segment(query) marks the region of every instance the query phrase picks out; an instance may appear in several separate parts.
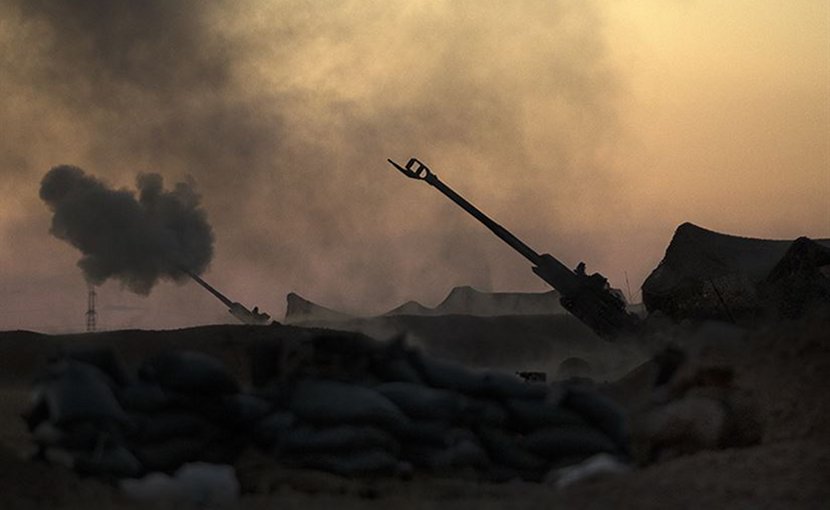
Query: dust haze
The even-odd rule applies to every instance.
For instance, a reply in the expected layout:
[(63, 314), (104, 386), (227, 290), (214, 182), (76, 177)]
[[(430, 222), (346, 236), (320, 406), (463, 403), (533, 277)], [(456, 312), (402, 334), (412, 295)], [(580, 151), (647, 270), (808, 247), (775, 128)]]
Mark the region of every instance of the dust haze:
[[(49, 212), (38, 199), (38, 184), (48, 168), (69, 163), (119, 188), (131, 185), (136, 173), (158, 173), (168, 182), (195, 181), (215, 234), (215, 256), (205, 277), (235, 299), (280, 314), (285, 294), (292, 290), (336, 308), (367, 313), (383, 311), (410, 299), (436, 303), (453, 285), (472, 285), (483, 290), (545, 290), (521, 259), (437, 193), (397, 175), (384, 161), (419, 156), (447, 183), (538, 250), (552, 252), (570, 266), (586, 259), (590, 270), (604, 271), (619, 287), (624, 269), (640, 280), (657, 261), (674, 225), (637, 225), (648, 213), (634, 199), (620, 148), (633, 139), (627, 123), (631, 84), (609, 39), (608, 14), (600, 3), (567, 1), (479, 2), (232, 2), (92, 0), (65, 2), (20, 0), (0, 6), (0, 114), (6, 127), (0, 141), (0, 231), (6, 241), (0, 248), (3, 287), (18, 294), (17, 317), (1, 316), (2, 325), (35, 327), (50, 306), (47, 292), (74, 304), (48, 312), (49, 328), (73, 327), (84, 305), (74, 250), (49, 237)], [(116, 286), (104, 288), (114, 306), (144, 311), (111, 318), (113, 326), (176, 326), (224, 319), (224, 311), (198, 290), (159, 285), (148, 302), (131, 300)], [(654, 253), (641, 257), (620, 238), (652, 243)]]

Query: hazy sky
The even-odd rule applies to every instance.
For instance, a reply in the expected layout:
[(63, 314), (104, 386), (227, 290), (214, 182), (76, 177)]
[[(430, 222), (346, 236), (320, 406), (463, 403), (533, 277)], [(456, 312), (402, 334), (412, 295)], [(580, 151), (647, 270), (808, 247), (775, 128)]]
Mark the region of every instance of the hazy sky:
[[(830, 237), (830, 8), (827, 1), (708, 0), (388, 1), (81, 1), (12, 0), (0, 3), (0, 324), (0, 329), (83, 330), (87, 291), (74, 248), (49, 235), (51, 213), (38, 196), (39, 183), (50, 167), (72, 164), (116, 187), (134, 188), (137, 173), (159, 172), (168, 184), (194, 179), (215, 234), (215, 257), (204, 277), (235, 300), (282, 317), (285, 295), (292, 290), (323, 304), (353, 312), (379, 313), (412, 298), (433, 306), (454, 286), (470, 284), (483, 290), (545, 290), (525, 261), (435, 190), (397, 174), (385, 161), (418, 156), (452, 187), (540, 252), (550, 252), (572, 267), (582, 260), (623, 289), (627, 272), (633, 292), (659, 260), (676, 226), (685, 221), (720, 231), (755, 237)], [(160, 282), (148, 297), (137, 296), (111, 281), (99, 288), (99, 325), (104, 328), (167, 328), (230, 320), (219, 302), (196, 286)]]

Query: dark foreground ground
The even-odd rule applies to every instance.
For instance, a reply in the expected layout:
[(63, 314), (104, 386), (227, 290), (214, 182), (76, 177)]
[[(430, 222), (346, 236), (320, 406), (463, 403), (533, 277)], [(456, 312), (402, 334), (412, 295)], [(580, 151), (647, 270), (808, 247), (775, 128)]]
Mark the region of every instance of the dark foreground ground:
[[(799, 321), (771, 324), (723, 347), (702, 349), (710, 354), (713, 350), (735, 368), (737, 384), (757, 396), (764, 425), (761, 444), (752, 447), (699, 452), (650, 465), (629, 473), (580, 483), (560, 491), (551, 485), (520, 482), (489, 484), (466, 480), (417, 477), (408, 481), (392, 479), (350, 480), (316, 472), (279, 469), (268, 459), (251, 452), (240, 459), (236, 469), (246, 492), (241, 499), (240, 508), (436, 508), (441, 507), (470, 508), (825, 508), (830, 498), (830, 385), (830, 316), (824, 312)], [(152, 353), (171, 348), (199, 349), (219, 357), (244, 381), (248, 379), (247, 354), (252, 343), (270, 334), (300, 338), (314, 333), (308, 329), (279, 326), (270, 327), (216, 326), (175, 331), (125, 331), (83, 335), (47, 336), (24, 332), (0, 332), (0, 508), (139, 508), (106, 483), (81, 478), (67, 469), (24, 460), (29, 448), (28, 434), (19, 415), (27, 408), (30, 381), (50, 356), (66, 346), (107, 344), (114, 347), (129, 367)], [(645, 391), (633, 377), (612, 389), (634, 409)], [(618, 355), (620, 347), (609, 347), (612, 356)], [(513, 344), (521, 350), (520, 338)], [(698, 345), (708, 341), (698, 337)]]

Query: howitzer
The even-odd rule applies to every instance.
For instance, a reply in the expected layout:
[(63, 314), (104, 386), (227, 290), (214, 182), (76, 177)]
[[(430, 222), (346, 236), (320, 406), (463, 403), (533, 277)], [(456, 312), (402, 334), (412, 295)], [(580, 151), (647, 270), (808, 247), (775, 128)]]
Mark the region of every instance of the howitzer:
[(576, 270), (571, 270), (550, 254), (540, 254), (490, 218), (445, 184), (424, 164), (413, 157), (404, 167), (389, 159), (388, 162), (409, 178), (426, 181), (482, 223), (496, 235), (532, 263), (534, 272), (561, 294), (560, 301), (563, 307), (603, 338), (612, 339), (627, 333), (634, 333), (640, 328), (640, 321), (637, 316), (626, 311), (625, 303), (622, 298), (611, 291), (606, 278), (598, 273), (587, 275), (584, 270), (584, 264), (580, 263)]
[(179, 266), (179, 270), (186, 274), (197, 283), (203, 287), (226, 306), (228, 307), (228, 311), (238, 320), (244, 324), (255, 325), (263, 325), (268, 324), (270, 320), (270, 316), (266, 313), (259, 312), (258, 307), (254, 307), (254, 310), (249, 310), (240, 303), (232, 301), (220, 292), (197, 275), (183, 267)]

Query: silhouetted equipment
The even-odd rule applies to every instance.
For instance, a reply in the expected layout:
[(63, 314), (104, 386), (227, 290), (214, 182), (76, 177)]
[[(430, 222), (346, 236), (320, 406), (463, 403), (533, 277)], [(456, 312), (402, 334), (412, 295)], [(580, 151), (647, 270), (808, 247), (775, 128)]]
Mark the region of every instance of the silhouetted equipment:
[(88, 286), (88, 308), (86, 314), (86, 332), (92, 332), (96, 331), (97, 314), (96, 309), (96, 292), (93, 284), (89, 283)]
[(633, 333), (640, 327), (640, 318), (626, 311), (625, 303), (620, 296), (612, 292), (605, 277), (598, 273), (586, 275), (584, 263), (580, 263), (576, 271), (571, 270), (550, 254), (539, 254), (503, 227), (491, 219), (445, 184), (424, 164), (415, 158), (411, 158), (404, 168), (390, 159), (390, 163), (407, 177), (425, 181), (437, 189), (482, 223), (496, 235), (530, 261), (533, 265), (533, 271), (561, 294), (561, 305), (603, 338), (612, 339), (626, 333)]
[(233, 302), (201, 278), (187, 269), (180, 267), (182, 271), (207, 290), (228, 307), (228, 311), (243, 324), (260, 325), (268, 324), (270, 320), (269, 314), (259, 312), (258, 307), (254, 307), (254, 310), (249, 310), (238, 302)]
[(776, 317), (797, 318), (812, 308), (830, 303), (830, 239), (810, 239), (803, 237), (793, 240), (774, 240), (750, 238), (712, 231), (690, 223), (682, 223), (676, 230), (662, 260), (645, 280), (642, 286), (643, 303), (650, 313), (660, 312), (675, 320), (716, 320), (751, 324), (767, 314)]

